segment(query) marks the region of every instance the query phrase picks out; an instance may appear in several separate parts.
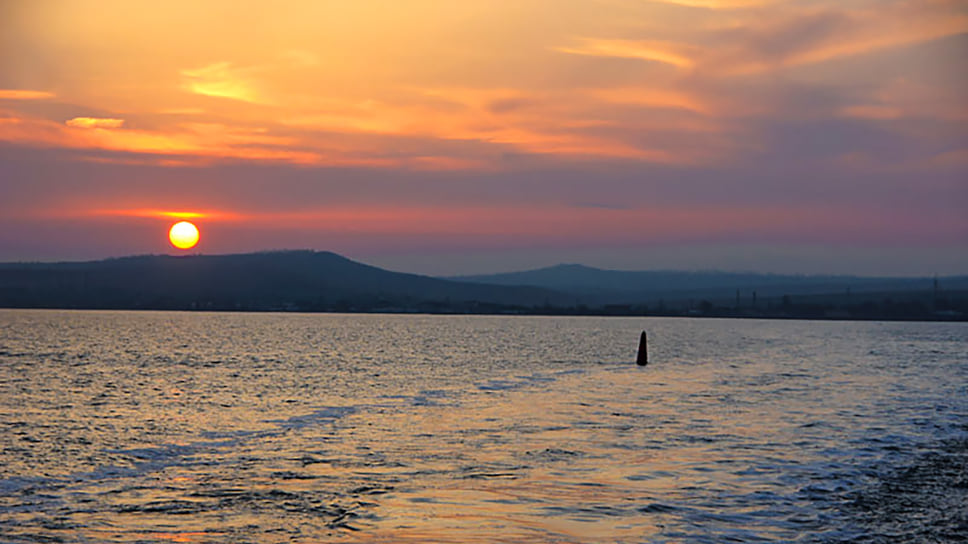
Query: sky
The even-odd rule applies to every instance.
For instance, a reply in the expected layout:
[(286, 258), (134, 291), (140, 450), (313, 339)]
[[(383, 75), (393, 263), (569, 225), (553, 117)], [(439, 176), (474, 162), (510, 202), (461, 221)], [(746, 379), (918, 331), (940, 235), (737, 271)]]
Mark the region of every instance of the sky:
[(961, 0), (425, 0), (283, 1), (0, 0), (0, 261), (95, 259), (135, 254), (180, 253), (166, 240), (170, 224), (185, 218), (198, 224), (202, 241), (191, 251), (209, 254), (300, 248), (328, 250), (394, 270), (440, 275), (520, 270), (564, 262), (619, 269), (690, 269), (878, 275), (968, 274), (968, 2)]

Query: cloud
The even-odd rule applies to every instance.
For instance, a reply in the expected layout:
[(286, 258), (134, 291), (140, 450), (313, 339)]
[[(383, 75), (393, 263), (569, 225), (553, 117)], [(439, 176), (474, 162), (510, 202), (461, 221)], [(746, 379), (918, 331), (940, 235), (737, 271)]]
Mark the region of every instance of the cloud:
[(928, 233), (947, 243), (957, 242), (968, 230), (968, 225), (962, 217), (940, 214), (929, 221), (922, 221), (912, 233), (910, 219), (919, 218), (917, 214), (849, 208), (832, 204), (823, 210), (793, 205), (766, 208), (757, 206), (717, 206), (608, 208), (552, 204), (485, 206), (469, 205), (441, 206), (372, 204), (368, 205), (338, 205), (281, 212), (238, 210), (175, 211), (144, 208), (56, 211), (55, 217), (101, 218), (120, 217), (155, 219), (192, 219), (233, 223), (274, 230), (293, 229), (321, 233), (367, 234), (400, 237), (412, 235), (458, 237), (467, 240), (500, 240), (509, 247), (522, 247), (530, 244), (599, 243), (647, 244), (673, 240), (681, 242), (711, 242), (727, 240), (766, 241), (796, 240), (804, 242), (840, 245), (853, 242), (910, 241)]
[(0, 89), (0, 100), (46, 100), (54, 98), (56, 96), (54, 93), (43, 91), (16, 89)]
[(115, 151), (165, 156), (161, 160), (169, 160), (171, 156), (188, 156), (203, 160), (222, 159), (237, 159), (257, 161), (281, 161), (296, 164), (314, 164), (321, 160), (319, 153), (287, 147), (293, 141), (269, 136), (262, 132), (224, 126), (200, 124), (182, 126), (174, 130), (161, 131), (139, 130), (113, 130), (121, 127), (124, 120), (109, 118), (73, 118), (63, 125), (46, 120), (20, 116), (0, 119), (0, 140), (20, 145), (36, 145), (80, 149)]
[(206, 96), (230, 99), (253, 103), (259, 103), (265, 101), (255, 89), (247, 70), (234, 67), (230, 62), (219, 62), (195, 69), (184, 70), (180, 73), (184, 79), (184, 88), (194, 93)]
[[(300, 166), (336, 167), (341, 166), (364, 166), (378, 168), (404, 168), (420, 170), (459, 169), (480, 169), (488, 167), (478, 156), (451, 156), (441, 153), (441, 146), (431, 141), (409, 146), (388, 151), (384, 143), (366, 134), (352, 138), (340, 133), (273, 133), (264, 128), (235, 126), (218, 123), (183, 123), (160, 130), (109, 130), (121, 126), (119, 119), (76, 118), (65, 124), (24, 116), (0, 117), (0, 140), (16, 144), (92, 151), (92, 156), (82, 156), (80, 160), (106, 163), (175, 166), (194, 165), (205, 166), (217, 161), (277, 162)], [(105, 151), (135, 154), (131, 157), (97, 154)]]
[(941, 167), (949, 167), (968, 168), (968, 148), (940, 153), (928, 159), (927, 163), (932, 166)]
[(900, 108), (885, 105), (871, 104), (861, 104), (845, 107), (842, 111), (844, 116), (863, 119), (878, 120), (891, 120), (903, 117), (903, 112)]
[(719, 16), (706, 16), (684, 31), (671, 31), (651, 23), (648, 11), (638, 13), (644, 22), (622, 31), (625, 36), (594, 35), (577, 38), (577, 44), (554, 47), (557, 52), (594, 57), (635, 59), (669, 65), (688, 73), (706, 77), (729, 77), (788, 71), (792, 68), (829, 62), (927, 42), (968, 32), (968, 12), (947, 0), (920, 2), (913, 0), (898, 0), (877, 5), (832, 3), (673, 1), (669, 3), (699, 7), (731, 9), (756, 5), (756, 9), (746, 9)]
[(76, 117), (69, 120), (65, 121), (66, 125), (71, 127), (87, 129), (112, 129), (121, 128), (124, 123), (124, 119), (108, 118)]
[(733, 10), (761, 6), (778, 3), (779, 0), (650, 0), (654, 2), (668, 4), (692, 8), (702, 8), (716, 10)]
[[(551, 156), (576, 161), (606, 158), (663, 163), (686, 162), (695, 156), (691, 153), (680, 153), (678, 149), (652, 145), (643, 146), (624, 140), (619, 133), (601, 129), (621, 122), (621, 112), (607, 112), (601, 109), (601, 100), (592, 94), (554, 91), (533, 92), (502, 88), (409, 88), (419, 99), (403, 99), (398, 95), (395, 102), (370, 100), (364, 103), (334, 105), (318, 113), (281, 119), (281, 123), (289, 127), (306, 131), (306, 137), (312, 139), (320, 130), (358, 136), (352, 140), (341, 138), (339, 145), (358, 145), (374, 138), (392, 138), (396, 146), (408, 139), (414, 143), (399, 150), (415, 156), (413, 160), (423, 162), (428, 154), (436, 155), (458, 149), (469, 156), (451, 156), (444, 162), (440, 156), (433, 162), (472, 165), (479, 168), (482, 162), (491, 162), (493, 167), (503, 166), (495, 160), (510, 154)], [(675, 122), (667, 122), (668, 130), (676, 130)], [(682, 130), (693, 131), (694, 126), (683, 126)], [(462, 142), (460, 148), (453, 146), (453, 142)], [(437, 101), (428, 104), (427, 96)]]
[(712, 107), (708, 100), (693, 92), (644, 86), (642, 87), (611, 87), (591, 89), (586, 92), (594, 98), (615, 104), (644, 106), (654, 108), (669, 108), (680, 109), (702, 114), (711, 113)]
[(785, 62), (788, 66), (823, 62), (842, 57), (866, 54), (874, 51), (919, 43), (968, 32), (968, 15), (936, 12), (929, 10), (917, 10), (910, 6), (904, 6), (909, 9), (898, 10), (893, 13), (873, 12), (863, 12), (856, 14), (854, 20), (838, 29), (831, 29), (830, 33), (811, 44), (796, 51), (791, 51)]
[[(132, 209), (105, 209), (83, 210), (73, 215), (77, 217), (121, 217), (144, 218), (177, 219), (203, 219), (207, 221), (225, 221), (238, 220), (242, 217), (236, 213), (212, 210), (198, 211), (174, 210), (165, 210), (146, 208), (134, 208)], [(59, 218), (70, 217), (71, 212), (58, 211), (54, 215)]]
[[(939, 84), (931, 82), (929, 92), (883, 94), (885, 80), (853, 84), (865, 71), (857, 68), (816, 83), (804, 75), (811, 67), (856, 56), (849, 51), (885, 51), (879, 40), (900, 43), (957, 30), (963, 11), (951, 2), (896, 0), (876, 6), (866, 3), (680, 0), (665, 2), (606, 0), (568, 3), (553, 20), (546, 13), (556, 3), (543, 1), (518, 7), (469, 0), (440, 14), (402, 9), (376, 16), (363, 4), (339, 12), (356, 22), (352, 33), (341, 23), (322, 33), (294, 12), (245, 13), (246, 20), (271, 19), (272, 23), (238, 33), (189, 24), (180, 40), (169, 41), (167, 29), (150, 22), (159, 13), (171, 17), (188, 9), (188, 3), (156, 8), (157, 14), (129, 11), (145, 28), (111, 34), (118, 47), (110, 56), (79, 47), (71, 65), (54, 50), (44, 52), (60, 69), (50, 85), (65, 103), (30, 105), (20, 100), (11, 116), (36, 121), (57, 119), (81, 110), (96, 119), (125, 118), (125, 128), (112, 135), (75, 135), (70, 148), (162, 155), (168, 164), (222, 160), (278, 161), (303, 166), (359, 165), (386, 168), (474, 170), (516, 169), (542, 162), (616, 161), (655, 164), (708, 165), (747, 160), (772, 146), (759, 119), (848, 118), (873, 123), (923, 114), (930, 103), (936, 118), (958, 109), (956, 100), (937, 101)], [(79, 44), (100, 44), (105, 27), (75, 7), (69, 16), (58, 12), (56, 22), (77, 21), (61, 29)], [(136, 72), (117, 69), (132, 63), (127, 51), (155, 50), (158, 66), (138, 65)], [(153, 157), (91, 154), (82, 160), (149, 162)], [(35, 126), (48, 146), (69, 138)], [(84, 73), (112, 74), (94, 89)], [(110, 129), (107, 121), (85, 125), (75, 120), (71, 126)], [(498, 19), (506, 23), (499, 37), (488, 31)], [(267, 32), (271, 39), (255, 40), (252, 33)]]
[(694, 65), (694, 61), (689, 54), (691, 48), (684, 45), (650, 41), (621, 40), (600, 38), (581, 38), (577, 46), (565, 46), (555, 47), (556, 51), (570, 54), (590, 56), (634, 59), (664, 63), (678, 68), (687, 69)]
[(793, 3), (776, 5), (737, 19), (726, 25), (709, 29), (701, 39), (706, 46), (705, 52), (697, 62), (697, 71), (711, 74), (738, 75), (777, 71), (864, 55), (878, 51), (912, 45), (968, 32), (968, 14), (955, 10), (947, 1), (923, 2), (903, 0), (880, 5), (858, 6), (845, 5), (806, 7)]

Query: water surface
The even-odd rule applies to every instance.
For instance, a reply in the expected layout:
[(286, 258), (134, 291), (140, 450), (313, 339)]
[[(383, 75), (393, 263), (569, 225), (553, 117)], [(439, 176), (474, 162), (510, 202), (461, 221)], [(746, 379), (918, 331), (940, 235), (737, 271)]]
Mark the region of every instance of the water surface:
[[(18, 311), (0, 311), (0, 540), (8, 542), (725, 542), (945, 541), (966, 535), (968, 403), (968, 328), (965, 324), (659, 319)], [(649, 330), (652, 362), (645, 369), (633, 365), (638, 333)]]

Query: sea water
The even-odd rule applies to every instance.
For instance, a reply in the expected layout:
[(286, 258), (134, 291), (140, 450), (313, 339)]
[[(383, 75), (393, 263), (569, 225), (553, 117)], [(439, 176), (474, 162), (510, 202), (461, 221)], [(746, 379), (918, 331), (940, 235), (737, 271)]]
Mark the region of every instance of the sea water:
[[(968, 535), (968, 324), (608, 318), (26, 311), (0, 311), (0, 542), (454, 542), (886, 542), (955, 541)], [(641, 330), (649, 331), (651, 363), (644, 368), (633, 364)]]

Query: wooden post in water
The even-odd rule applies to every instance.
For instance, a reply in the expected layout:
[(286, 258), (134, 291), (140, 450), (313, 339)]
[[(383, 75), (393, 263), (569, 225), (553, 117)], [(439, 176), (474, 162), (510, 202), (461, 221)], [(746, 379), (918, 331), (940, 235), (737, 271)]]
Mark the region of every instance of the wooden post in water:
[(645, 330), (641, 333), (636, 363), (640, 366), (644, 366), (648, 364), (648, 357), (647, 336)]

